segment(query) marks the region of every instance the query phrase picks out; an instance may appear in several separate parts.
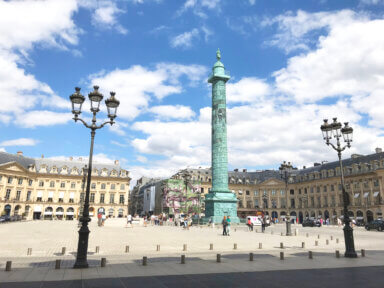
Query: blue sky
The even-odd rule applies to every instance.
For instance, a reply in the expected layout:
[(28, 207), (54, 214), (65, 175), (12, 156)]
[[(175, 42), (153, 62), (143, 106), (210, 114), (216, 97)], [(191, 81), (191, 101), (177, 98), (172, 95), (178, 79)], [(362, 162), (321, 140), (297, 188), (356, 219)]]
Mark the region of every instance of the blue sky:
[[(91, 91), (93, 85), (98, 84), (106, 99), (113, 90), (121, 103), (115, 125), (96, 132), (95, 161), (110, 162), (118, 158), (135, 180), (142, 175), (153, 177), (167, 177), (182, 167), (210, 167), (210, 89), (207, 79), (215, 59), (216, 48), (221, 48), (222, 60), (232, 77), (227, 86), (229, 168), (276, 169), (283, 160), (290, 161), (298, 167), (325, 160), (334, 161), (337, 155), (323, 143), (320, 128), (323, 118), (339, 117), (340, 121), (349, 121), (355, 132), (355, 140), (346, 155), (353, 153), (370, 154), (377, 147), (384, 147), (383, 129), (384, 55), (383, 18), (384, 0), (328, 0), (276, 1), (248, 0), (102, 0), (98, 1), (82, 0), (50, 1), (0, 1), (0, 122), (0, 149), (12, 153), (22, 150), (25, 156), (51, 158), (86, 157), (89, 152), (89, 131), (79, 123), (72, 122), (68, 97), (78, 85), (85, 96)], [(89, 106), (85, 103), (83, 117), (90, 120)], [(104, 103), (103, 110), (98, 117), (102, 122), (106, 116)]]

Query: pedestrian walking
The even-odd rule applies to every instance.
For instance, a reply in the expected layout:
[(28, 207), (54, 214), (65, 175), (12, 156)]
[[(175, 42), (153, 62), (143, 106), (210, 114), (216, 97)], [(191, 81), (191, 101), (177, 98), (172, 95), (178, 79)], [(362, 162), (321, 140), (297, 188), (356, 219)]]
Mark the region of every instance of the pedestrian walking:
[(106, 215), (104, 214), (102, 214), (102, 219), (101, 226), (105, 226), (104, 225), (106, 219)]
[(228, 224), (226, 216), (224, 216), (222, 221), (223, 229), (223, 236), (226, 236), (227, 234), (227, 226)]
[(97, 216), (98, 220), (98, 226), (100, 227), (102, 224), (102, 214), (100, 211)]
[(248, 218), (248, 222), (247, 223), (249, 230), (249, 231), (253, 231), (253, 225), (250, 218)]
[(127, 228), (129, 224), (130, 227), (134, 227), (132, 225), (132, 218), (131, 214), (128, 214), (127, 217)]
[(227, 225), (226, 229), (227, 231), (227, 235), (230, 236), (230, 229), (231, 221), (230, 216), (227, 216)]
[(264, 234), (266, 225), (266, 221), (265, 217), (263, 217), (261, 223), (262, 221), (262, 231)]

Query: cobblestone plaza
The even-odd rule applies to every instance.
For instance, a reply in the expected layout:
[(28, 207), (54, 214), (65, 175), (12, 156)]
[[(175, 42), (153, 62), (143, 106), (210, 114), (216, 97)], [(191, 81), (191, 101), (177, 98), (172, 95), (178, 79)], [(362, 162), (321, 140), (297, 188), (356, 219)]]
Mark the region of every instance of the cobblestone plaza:
[[(354, 260), (344, 258), (344, 241), (341, 227), (333, 226), (324, 226), (320, 228), (304, 228), (298, 225), (293, 225), (293, 231), (297, 232), (296, 236), (280, 236), (286, 227), (280, 223), (267, 228), (265, 233), (261, 233), (261, 229), (256, 227), (251, 233), (245, 225), (233, 226), (231, 236), (221, 236), (221, 227), (192, 227), (188, 230), (173, 226), (136, 226), (132, 228), (125, 228), (125, 221), (121, 219), (106, 220), (105, 227), (98, 227), (96, 222), (90, 222), (89, 261), (91, 267), (81, 272), (72, 268), (74, 261), (77, 242), (77, 222), (73, 221), (60, 222), (59, 226), (56, 221), (40, 221), (13, 223), (0, 225), (0, 235), (12, 235), (12, 241), (4, 242), (0, 251), (0, 282), (12, 283), (73, 280), (147, 276), (153, 276), (226, 273), (234, 273), (304, 269), (319, 269), (383, 265), (381, 259), (384, 254), (382, 246), (384, 234), (374, 231), (366, 231), (360, 227), (355, 227), (355, 244), (359, 257)], [(12, 261), (12, 272), (4, 272), (6, 261)], [(107, 258), (107, 265), (104, 269), (100, 267), (100, 258)], [(61, 259), (61, 270), (54, 270), (56, 259)], [(142, 256), (148, 256), (148, 266), (142, 267)], [(180, 255), (186, 255), (186, 265), (180, 264)], [(222, 254), (222, 263), (216, 263), (217, 254)], [(254, 261), (250, 262), (248, 257), (250, 252), (254, 253)], [(335, 250), (340, 250), (340, 259), (335, 257)], [(308, 251), (313, 251), (313, 259), (308, 259)], [(361, 249), (365, 249), (366, 257), (361, 257)], [(280, 260), (280, 252), (284, 252), (284, 260)], [(32, 255), (27, 255), (28, 248), (32, 248)], [(61, 255), (63, 246), (66, 250), (65, 255)], [(107, 286), (89, 286), (93, 287), (109, 287)], [(96, 246), (100, 248), (96, 254)], [(305, 248), (301, 248), (304, 241)], [(210, 251), (210, 244), (214, 245)]]

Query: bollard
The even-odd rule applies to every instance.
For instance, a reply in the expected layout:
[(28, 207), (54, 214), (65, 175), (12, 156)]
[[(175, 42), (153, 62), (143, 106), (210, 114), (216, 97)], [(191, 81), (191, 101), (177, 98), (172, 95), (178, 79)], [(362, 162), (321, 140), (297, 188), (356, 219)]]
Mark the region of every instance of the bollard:
[(365, 249), (361, 249), (361, 257), (365, 257)]
[(280, 242), (280, 248), (283, 249), (284, 247), (284, 246), (283, 242)]
[(281, 232), (281, 236), (283, 236), (283, 232)]
[(326, 243), (326, 245), (329, 245), (329, 240), (327, 238)]
[(221, 262), (221, 254), (217, 254), (217, 257), (216, 262), (219, 263)]
[(271, 235), (275, 234), (274, 233), (274, 231), (271, 231)]
[(318, 246), (318, 241), (315, 241), (315, 246)]
[(234, 245), (233, 249), (236, 250), (237, 250), (237, 243), (234, 243)]
[(340, 258), (340, 254), (339, 250), (336, 250), (335, 253), (336, 258)]
[(181, 264), (185, 264), (185, 255), (181, 255)]
[(61, 260), (59, 259), (58, 258), (55, 262), (55, 269), (60, 269), (61, 265)]
[(100, 250), (98, 245), (97, 247), (96, 245), (95, 253), (99, 253), (99, 249)]
[(235, 227), (234, 231), (236, 232), (237, 231)]
[(147, 266), (147, 258), (148, 257), (144, 256), (142, 261), (142, 265), (145, 266)]
[(160, 251), (160, 245), (157, 245), (156, 251)]
[(298, 229), (295, 229), (295, 236), (298, 236), (299, 233)]
[(330, 236), (330, 240), (333, 240), (333, 236)]
[(105, 267), (106, 265), (106, 258), (101, 258), (101, 267)]
[(32, 248), (28, 248), (27, 251), (27, 256), (32, 254)]
[(309, 259), (313, 259), (313, 255), (312, 251), (308, 251), (308, 255)]
[(336, 238), (336, 243), (339, 243), (339, 238)]
[(280, 252), (280, 260), (284, 260), (284, 252)]
[(6, 261), (6, 266), (5, 271), (11, 271), (12, 261)]
[(260, 241), (259, 245), (259, 249), (262, 249), (262, 243)]
[(65, 255), (66, 251), (66, 247), (62, 247), (62, 253), (60, 254)]
[(302, 242), (302, 248), (305, 248), (305, 242)]
[(258, 233), (258, 229), (255, 229), (255, 232)]
[(253, 261), (254, 255), (253, 253), (249, 253), (249, 261)]
[(183, 244), (183, 251), (187, 251), (187, 244)]
[(210, 246), (209, 250), (213, 250), (213, 243), (211, 243)]
[(306, 233), (306, 237), (308, 238), (309, 237), (309, 233)]
[(129, 246), (128, 244), (125, 248), (125, 253), (129, 253)]
[(320, 239), (320, 235), (319, 233), (317, 238)]

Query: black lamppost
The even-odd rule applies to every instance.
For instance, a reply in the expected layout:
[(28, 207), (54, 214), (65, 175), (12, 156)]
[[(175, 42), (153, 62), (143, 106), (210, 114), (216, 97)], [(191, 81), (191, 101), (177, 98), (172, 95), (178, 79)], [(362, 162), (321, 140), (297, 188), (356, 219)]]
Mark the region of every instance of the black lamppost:
[[(82, 170), (83, 170), (82, 188), (82, 192), (81, 195), (84, 195), (86, 179), (87, 177), (87, 165), (85, 165)], [(79, 216), (82, 214), (84, 210), (84, 205), (83, 207), (84, 202), (84, 198), (82, 197), (80, 197), (80, 203), (79, 201), (80, 207), (79, 212)], [(80, 219), (81, 217), (78, 217), (78, 227), (82, 226), (81, 225)]]
[(286, 203), (287, 207), (286, 222), (286, 236), (292, 236), (291, 227), (290, 211), (289, 206), (290, 208), (289, 197), (288, 184), (290, 176), (291, 172), (292, 174), (293, 167), (289, 161), (287, 164), (285, 160), (280, 166), (279, 169), (281, 178), (283, 179), (285, 183)]
[[(354, 246), (353, 230), (350, 224), (351, 221), (349, 217), (348, 204), (349, 206), (349, 197), (345, 190), (344, 178), (344, 174), (342, 162), (341, 157), (341, 152), (345, 150), (348, 146), (349, 149), (351, 146), (353, 131), (352, 127), (348, 126), (348, 122), (345, 122), (343, 128), (341, 123), (337, 122), (337, 118), (333, 118), (333, 122), (329, 124), (327, 119), (325, 119), (323, 125), (320, 127), (323, 134), (323, 138), (326, 142), (326, 144), (336, 150), (338, 155), (340, 168), (341, 180), (342, 191), (343, 195), (344, 217), (344, 236), (345, 244), (346, 248), (345, 257), (352, 258), (356, 258), (357, 256)], [(343, 148), (340, 141), (342, 135), (346, 144)], [(333, 138), (337, 139), (336, 140), (336, 145), (335, 145), (329, 141)]]
[(91, 129), (91, 142), (90, 149), (86, 187), (86, 191), (84, 205), (83, 214), (79, 221), (82, 223), (79, 233), (79, 239), (76, 260), (74, 268), (88, 268), (87, 256), (88, 244), (88, 240), (90, 231), (88, 227), (88, 222), (90, 222), (89, 213), (89, 199), (91, 180), (92, 163), (94, 140), (96, 130), (101, 128), (108, 124), (114, 125), (116, 116), (116, 112), (120, 102), (115, 97), (115, 92), (110, 92), (111, 97), (105, 100), (108, 111), (108, 117), (110, 120), (100, 125), (96, 125), (96, 113), (100, 111), (99, 107), (103, 96), (98, 90), (99, 86), (94, 86), (94, 91), (88, 94), (88, 96), (91, 102), (91, 111), (93, 114), (92, 122), (89, 126), (85, 121), (78, 117), (81, 113), (81, 109), (82, 105), (85, 100), (84, 96), (80, 94), (80, 88), (75, 88), (76, 92), (69, 97), (72, 103), (72, 112), (74, 116), (73, 120), (82, 122), (87, 128)]

